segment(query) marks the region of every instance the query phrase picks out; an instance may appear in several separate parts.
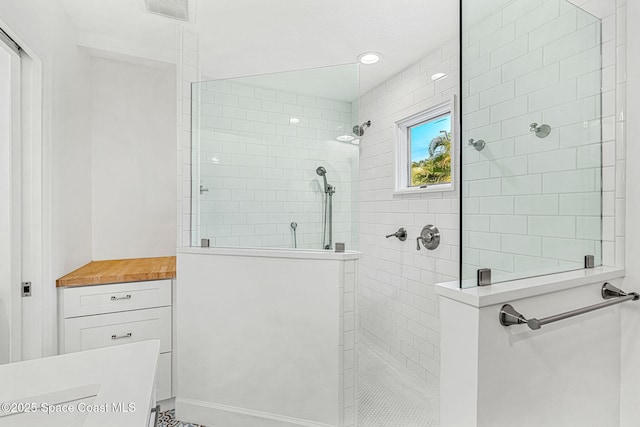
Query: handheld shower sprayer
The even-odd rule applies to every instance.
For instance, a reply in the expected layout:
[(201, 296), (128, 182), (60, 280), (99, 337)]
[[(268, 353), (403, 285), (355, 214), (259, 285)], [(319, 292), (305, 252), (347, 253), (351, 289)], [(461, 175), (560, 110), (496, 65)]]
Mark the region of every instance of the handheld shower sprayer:
[(316, 170), (317, 175), (322, 176), (324, 183), (324, 191), (325, 195), (323, 204), (324, 204), (322, 248), (325, 249), (331, 249), (332, 245), (332, 197), (336, 190), (332, 185), (328, 184), (326, 176), (327, 171), (323, 166), (319, 166)]
[(326, 170), (323, 166), (319, 166), (316, 170), (317, 175), (321, 176), (323, 178), (324, 186), (324, 191), (325, 193), (329, 193), (331, 191), (332, 187), (328, 184), (326, 176)]

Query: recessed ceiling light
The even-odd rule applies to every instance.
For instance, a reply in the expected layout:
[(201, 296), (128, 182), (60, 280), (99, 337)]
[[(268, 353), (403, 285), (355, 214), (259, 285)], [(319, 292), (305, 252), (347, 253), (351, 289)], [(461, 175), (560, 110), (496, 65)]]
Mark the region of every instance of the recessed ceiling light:
[(374, 52), (367, 52), (360, 54), (358, 57), (358, 61), (363, 64), (368, 65), (370, 65), (376, 63), (380, 60), (382, 56), (380, 53)]
[(432, 75), (431, 78), (434, 81), (436, 81), (443, 78), (447, 76), (447, 74), (445, 73), (436, 73)]
[(300, 119), (299, 119), (295, 117), (291, 117), (289, 121), (290, 121), (290, 124), (296, 124), (300, 123)]
[(356, 138), (350, 135), (346, 134), (344, 135), (343, 135), (336, 137), (336, 140), (342, 142), (351, 142)]
[(350, 142), (352, 145), (356, 145), (356, 146), (360, 145), (360, 139), (356, 139)]

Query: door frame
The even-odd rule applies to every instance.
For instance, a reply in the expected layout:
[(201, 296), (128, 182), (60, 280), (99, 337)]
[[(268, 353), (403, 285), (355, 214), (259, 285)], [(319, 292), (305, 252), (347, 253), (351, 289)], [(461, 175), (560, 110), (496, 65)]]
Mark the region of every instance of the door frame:
[[(20, 130), (20, 203), (18, 207), (20, 211), (21, 225), (16, 231), (20, 237), (21, 255), (21, 265), (12, 283), (21, 316), (20, 344), (16, 344), (20, 349), (19, 361), (57, 354), (57, 323), (56, 292), (51, 265), (52, 243), (52, 183), (51, 129), (50, 108), (46, 118), (43, 112), (45, 102), (50, 102), (50, 93), (45, 92), (45, 87), (51, 88), (50, 82), (45, 82), (42, 58), (0, 18), (0, 27), (21, 47), (20, 64), (21, 121)], [(22, 281), (31, 281), (31, 297), (22, 298), (20, 285)]]
[(0, 49), (8, 62), (3, 61), (3, 66), (7, 66), (9, 74), (9, 80), (8, 85), (2, 85), (8, 92), (8, 96), (5, 100), (9, 107), (7, 120), (8, 132), (3, 136), (8, 137), (8, 145), (2, 147), (3, 155), (3, 186), (6, 193), (8, 206), (3, 207), (3, 221), (2, 228), (6, 227), (8, 239), (2, 243), (7, 256), (8, 282), (2, 285), (9, 287), (3, 291), (6, 304), (8, 343), (8, 348), (5, 355), (3, 351), (1, 363), (7, 363), (22, 360), (22, 327), (20, 287), (22, 264), (21, 260), (22, 254), (22, 228), (21, 153), (21, 58), (20, 51), (10, 40), (4, 41), (5, 36), (1, 33)]

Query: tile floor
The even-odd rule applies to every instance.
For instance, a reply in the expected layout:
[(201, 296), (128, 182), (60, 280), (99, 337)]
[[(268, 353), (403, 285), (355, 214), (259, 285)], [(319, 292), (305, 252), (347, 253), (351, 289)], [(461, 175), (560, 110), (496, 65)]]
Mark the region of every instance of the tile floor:
[(171, 409), (173, 410), (169, 410), (161, 412), (159, 418), (158, 423), (158, 427), (205, 427), (198, 424), (194, 424), (180, 421), (175, 419), (175, 410)]
[[(363, 336), (359, 336), (358, 349), (358, 398), (359, 402), (358, 415), (358, 427), (439, 427), (439, 402), (436, 390), (432, 390), (427, 382), (417, 376), (372, 342)], [(176, 420), (174, 410), (162, 411), (159, 420), (159, 427), (205, 427), (200, 425)]]
[(385, 352), (374, 343), (360, 335), (358, 339), (358, 397), (359, 401), (358, 416), (358, 427), (437, 427), (439, 423), (439, 406), (438, 391), (431, 389), (427, 382), (410, 371), (398, 361)]

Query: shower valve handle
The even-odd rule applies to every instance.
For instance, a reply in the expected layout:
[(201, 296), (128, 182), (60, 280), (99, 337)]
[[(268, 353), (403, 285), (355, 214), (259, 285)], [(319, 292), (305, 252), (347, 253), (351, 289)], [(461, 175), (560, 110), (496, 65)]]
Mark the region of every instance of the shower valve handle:
[(401, 241), (405, 241), (407, 238), (407, 233), (405, 229), (404, 228), (400, 228), (398, 231), (392, 234), (386, 236), (386, 238), (395, 237), (399, 239)]
[(440, 241), (440, 233), (437, 227), (431, 225), (427, 225), (423, 228), (419, 237), (417, 237), (417, 250), (421, 250), (420, 245), (421, 240), (423, 245), (427, 249), (432, 250), (436, 249), (439, 245)]
[(420, 241), (422, 241), (425, 246), (429, 244), (430, 244), (433, 239), (433, 236), (429, 235), (431, 236), (426, 237), (420, 236), (416, 239), (417, 241), (417, 249), (418, 251), (421, 250), (420, 245)]
[(434, 237), (433, 234), (427, 234), (426, 236), (422, 236), (422, 235), (417, 238), (417, 250), (421, 250), (420, 245), (420, 241), (422, 241), (426, 248), (432, 242)]

